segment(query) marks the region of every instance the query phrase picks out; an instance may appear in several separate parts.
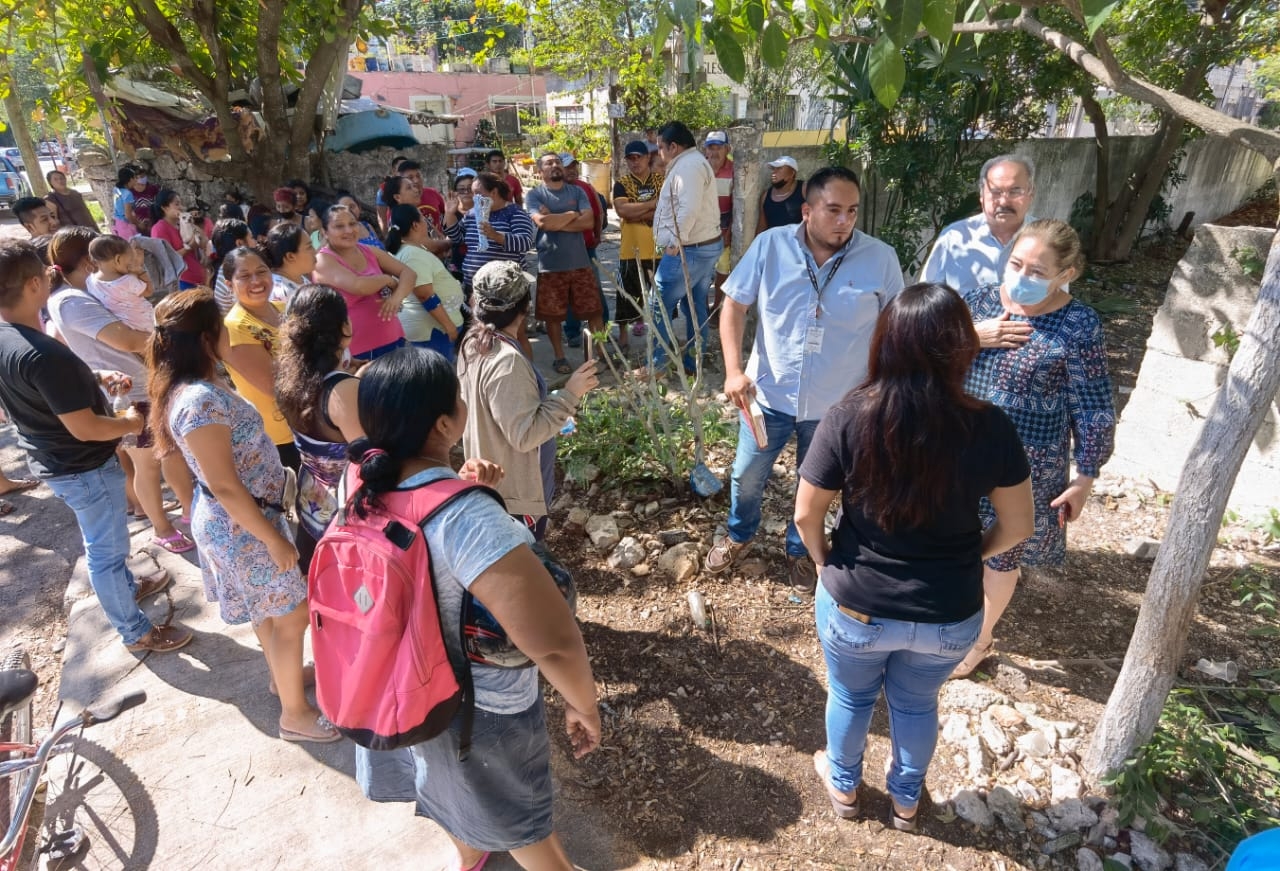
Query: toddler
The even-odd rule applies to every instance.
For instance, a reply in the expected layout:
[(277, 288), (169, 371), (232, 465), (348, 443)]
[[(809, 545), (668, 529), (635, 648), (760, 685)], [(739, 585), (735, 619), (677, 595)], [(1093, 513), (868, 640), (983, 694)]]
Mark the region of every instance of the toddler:
[(154, 292), (145, 271), (143, 251), (117, 235), (100, 235), (90, 243), (88, 251), (96, 271), (86, 278), (86, 290), (123, 323), (133, 329), (149, 333), (154, 330), (154, 312), (152, 304), (146, 299)]

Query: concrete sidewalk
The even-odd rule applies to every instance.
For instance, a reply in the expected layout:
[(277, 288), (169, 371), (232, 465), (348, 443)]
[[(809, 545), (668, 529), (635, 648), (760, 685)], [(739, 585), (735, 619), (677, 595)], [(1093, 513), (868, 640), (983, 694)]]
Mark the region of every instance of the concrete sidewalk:
[[(197, 632), (192, 644), (178, 653), (136, 656), (125, 650), (91, 594), (76, 601), (70, 612), (61, 687), (63, 713), (140, 688), (148, 693), (147, 703), (85, 733), (81, 753), (54, 758), (49, 771), (48, 821), (57, 817), (64, 828), (71, 817), (86, 830), (89, 843), (78, 859), (55, 867), (94, 869), (369, 869), (437, 871), (459, 867), (455, 850), (436, 824), (414, 816), (411, 804), (376, 804), (364, 798), (354, 780), (354, 745), (348, 741), (325, 745), (285, 743), (276, 737), (279, 704), (268, 692), (267, 667), (250, 625), (230, 627), (221, 622), (215, 605), (205, 602), (198, 566), (183, 557), (160, 552), (157, 560), (175, 576), (169, 591), (177, 621)], [(609, 836), (589, 820), (590, 810), (557, 803), (557, 828), (574, 860), (585, 869), (623, 868), (614, 858)], [(170, 604), (162, 593), (143, 605), (154, 621), (164, 620)], [(496, 871), (519, 867), (503, 854), (485, 866)], [(135, 535), (135, 546), (150, 539), (149, 526)]]

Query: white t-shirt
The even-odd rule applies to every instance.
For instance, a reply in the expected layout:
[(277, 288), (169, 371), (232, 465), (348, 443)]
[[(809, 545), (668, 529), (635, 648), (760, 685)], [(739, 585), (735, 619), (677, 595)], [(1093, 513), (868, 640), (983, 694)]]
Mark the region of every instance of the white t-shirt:
[[(461, 284), (447, 269), (442, 261), (431, 252), (411, 244), (404, 244), (395, 255), (396, 259), (413, 269), (417, 277), (417, 285), (431, 284), (444, 310), (455, 327), (461, 327), (463, 322), (461, 307), (464, 300)], [(422, 306), (422, 302), (415, 294), (409, 294), (402, 303), (399, 316), (407, 342), (424, 342), (430, 340), (432, 331), (440, 328), (438, 320)]]
[(86, 288), (88, 293), (105, 306), (116, 318), (132, 329), (149, 333), (154, 331), (154, 310), (152, 305), (143, 295), (147, 287), (146, 283), (136, 275), (128, 273), (111, 280), (102, 279), (95, 273), (86, 277)]

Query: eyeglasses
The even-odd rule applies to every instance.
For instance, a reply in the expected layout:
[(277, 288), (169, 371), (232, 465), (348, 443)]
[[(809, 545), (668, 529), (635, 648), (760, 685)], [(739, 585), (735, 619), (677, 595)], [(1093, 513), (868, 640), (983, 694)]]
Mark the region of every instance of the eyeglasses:
[(987, 188), (987, 193), (994, 199), (1002, 198), (1007, 199), (1020, 199), (1030, 193), (1029, 189), (1017, 187), (1006, 189)]

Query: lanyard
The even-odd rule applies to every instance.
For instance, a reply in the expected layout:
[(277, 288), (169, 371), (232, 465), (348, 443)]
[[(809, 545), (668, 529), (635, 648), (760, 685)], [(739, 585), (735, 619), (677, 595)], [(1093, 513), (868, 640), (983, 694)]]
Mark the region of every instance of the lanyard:
[(820, 285), (814, 267), (813, 259), (806, 251), (805, 262), (807, 273), (817, 297), (816, 319), (820, 319), (822, 315), (821, 296), (831, 282), (842, 263), (847, 253), (847, 246), (834, 261), (826, 278)]

